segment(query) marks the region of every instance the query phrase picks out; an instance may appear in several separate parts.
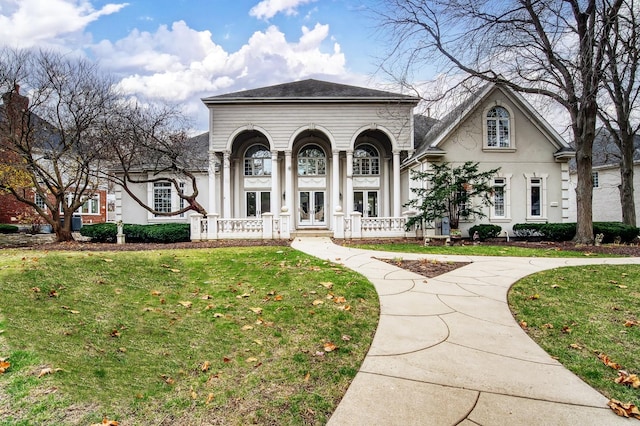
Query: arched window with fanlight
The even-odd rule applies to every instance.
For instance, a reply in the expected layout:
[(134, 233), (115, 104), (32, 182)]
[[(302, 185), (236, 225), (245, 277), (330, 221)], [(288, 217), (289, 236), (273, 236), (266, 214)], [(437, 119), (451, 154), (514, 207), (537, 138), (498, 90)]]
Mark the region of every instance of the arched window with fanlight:
[(244, 176), (271, 176), (272, 167), (271, 152), (263, 145), (252, 145), (245, 153), (244, 160)]
[(511, 118), (509, 112), (506, 108), (499, 106), (495, 106), (488, 110), (486, 117), (486, 138), (487, 136), (486, 146), (492, 148), (508, 148), (512, 147), (511, 140)]
[(298, 155), (298, 176), (321, 176), (326, 175), (326, 156), (324, 151), (317, 145), (308, 145), (301, 149)]
[(362, 144), (355, 148), (353, 155), (353, 175), (380, 175), (380, 158), (378, 150), (373, 146), (369, 144)]

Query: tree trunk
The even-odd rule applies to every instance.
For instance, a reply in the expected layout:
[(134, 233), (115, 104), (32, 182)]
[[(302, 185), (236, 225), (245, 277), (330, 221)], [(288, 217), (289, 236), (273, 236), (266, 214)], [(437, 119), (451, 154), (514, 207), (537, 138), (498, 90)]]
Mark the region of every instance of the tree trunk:
[(71, 229), (72, 227), (72, 218), (73, 217), (69, 216), (68, 221), (65, 216), (64, 224), (60, 225), (60, 217), (54, 218), (53, 230), (56, 235), (58, 243), (59, 242), (74, 241)]
[(574, 242), (582, 244), (593, 244), (594, 240), (593, 229), (592, 207), (593, 191), (593, 178), (592, 171), (593, 149), (593, 142), (595, 138), (596, 120), (596, 106), (595, 102), (591, 102), (591, 106), (584, 106), (578, 113), (578, 117), (577, 124), (574, 128), (576, 150), (577, 178), (578, 181), (576, 189), (577, 224)]
[(624, 224), (636, 226), (636, 216), (634, 194), (634, 165), (633, 161), (634, 147), (634, 137), (624, 132), (621, 136), (621, 153), (620, 172), (621, 182), (619, 186), (622, 214), (622, 220)]

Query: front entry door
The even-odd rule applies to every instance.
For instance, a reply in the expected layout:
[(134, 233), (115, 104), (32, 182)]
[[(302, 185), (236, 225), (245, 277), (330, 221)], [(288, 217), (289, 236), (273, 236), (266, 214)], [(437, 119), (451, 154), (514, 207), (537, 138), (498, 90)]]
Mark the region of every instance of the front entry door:
[(303, 226), (323, 226), (326, 224), (325, 215), (325, 191), (299, 191), (299, 204), (298, 208), (299, 214), (299, 224)]
[(270, 192), (262, 191), (247, 191), (246, 194), (246, 217), (261, 217), (262, 214), (270, 212)]

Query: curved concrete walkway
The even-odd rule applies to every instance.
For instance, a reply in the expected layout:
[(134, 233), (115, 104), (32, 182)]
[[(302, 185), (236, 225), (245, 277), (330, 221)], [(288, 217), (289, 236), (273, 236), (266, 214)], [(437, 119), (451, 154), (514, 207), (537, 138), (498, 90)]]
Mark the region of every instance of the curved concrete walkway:
[[(633, 421), (616, 416), (606, 405), (607, 399), (571, 373), (534, 343), (513, 319), (507, 304), (507, 291), (515, 281), (534, 272), (564, 266), (592, 264), (619, 264), (640, 263), (640, 258), (585, 258), (565, 259), (445, 256), (367, 251), (335, 245), (327, 238), (295, 238), (292, 247), (314, 256), (341, 264), (364, 275), (374, 284), (380, 298), (381, 316), (372, 345), (356, 377), (330, 420), (329, 425), (596, 425), (627, 425)], [(372, 257), (414, 259), (424, 258), (454, 261), (472, 261), (469, 265), (440, 276), (429, 279), (378, 260)]]

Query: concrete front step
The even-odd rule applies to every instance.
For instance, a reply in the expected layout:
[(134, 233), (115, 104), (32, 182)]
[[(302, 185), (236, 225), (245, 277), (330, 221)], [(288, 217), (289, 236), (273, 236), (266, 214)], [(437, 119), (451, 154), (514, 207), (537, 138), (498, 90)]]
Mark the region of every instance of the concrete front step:
[(325, 229), (299, 229), (291, 232), (291, 238), (302, 237), (325, 237), (329, 238), (333, 237), (333, 231)]

